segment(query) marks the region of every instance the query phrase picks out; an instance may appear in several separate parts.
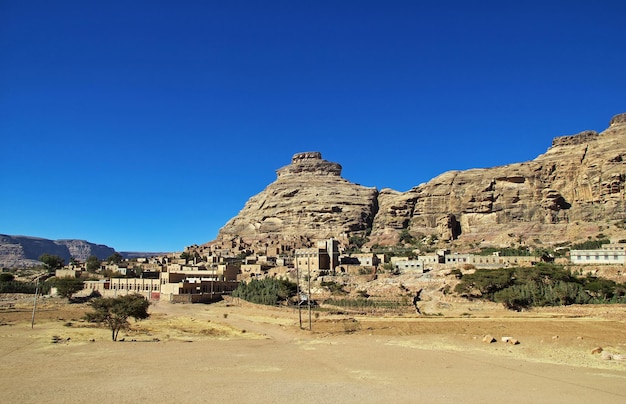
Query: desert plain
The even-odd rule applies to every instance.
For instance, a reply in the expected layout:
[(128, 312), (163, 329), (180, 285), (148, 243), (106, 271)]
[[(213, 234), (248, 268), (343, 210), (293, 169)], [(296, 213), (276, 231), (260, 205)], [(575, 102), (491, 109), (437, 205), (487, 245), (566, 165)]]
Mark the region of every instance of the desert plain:
[[(488, 402), (525, 403), (626, 403), (626, 361), (620, 360), (626, 352), (626, 309), (625, 305), (579, 306), (535, 309), (520, 313), (504, 310), (500, 305), (475, 302), (449, 304), (435, 314), (399, 313), (356, 313), (288, 308), (260, 306), (232, 299), (212, 304), (184, 305), (153, 301), (149, 309), (151, 316), (120, 333), (120, 341), (112, 342), (110, 330), (81, 320), (89, 305), (50, 298), (39, 300), (32, 325), (33, 297), (3, 295), (0, 307), (0, 387), (3, 403), (91, 403), (100, 401), (114, 403), (201, 403), (208, 402), (259, 403), (483, 403)], [(520, 341), (515, 345), (501, 341), (506, 336)], [(485, 335), (493, 335), (495, 342), (483, 342)]]

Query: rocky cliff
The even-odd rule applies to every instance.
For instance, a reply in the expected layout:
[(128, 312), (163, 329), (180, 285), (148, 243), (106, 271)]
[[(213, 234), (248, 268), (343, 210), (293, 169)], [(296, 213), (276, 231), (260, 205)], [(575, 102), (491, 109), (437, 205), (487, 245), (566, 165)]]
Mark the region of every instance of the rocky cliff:
[(585, 131), (575, 135), (555, 138), (546, 152), (531, 161), (490, 168), (447, 172), (406, 192), (384, 189), (380, 191), (351, 183), (341, 177), (341, 165), (323, 160), (319, 152), (297, 153), (289, 165), (277, 170), (277, 179), (263, 191), (249, 200), (239, 214), (219, 230), (218, 241), (239, 237), (252, 240), (300, 239), (313, 240), (335, 237), (345, 244), (353, 236), (369, 235), (370, 243), (395, 244), (401, 231), (405, 229), (415, 236), (435, 234), (440, 240), (507, 245), (517, 243), (551, 244), (585, 238), (603, 231), (604, 235), (624, 238), (626, 161), (626, 114), (619, 114), (611, 120), (609, 128), (602, 132)]
[[(575, 135), (555, 138), (547, 152), (532, 161), (491, 168), (447, 172), (405, 193), (387, 194), (384, 204), (390, 208), (380, 210), (373, 224), (372, 237), (383, 238), (398, 228), (397, 217), (403, 218), (407, 228), (414, 233), (437, 233), (444, 239), (474, 239), (481, 242), (491, 238), (506, 241), (504, 235), (518, 239), (531, 237), (539, 243), (552, 243), (580, 238), (587, 231), (603, 231), (608, 235), (619, 236), (626, 218), (624, 185), (626, 177), (626, 113), (612, 118), (609, 128), (601, 133), (585, 131)], [(455, 224), (441, 224), (451, 219)]]
[(40, 238), (21, 236), (0, 235), (0, 267), (11, 268), (15, 268), (35, 266), (42, 264), (38, 260), (42, 254), (56, 255), (64, 259), (67, 265), (72, 257), (84, 262), (89, 256), (94, 255), (101, 259), (105, 259), (115, 253), (115, 249), (102, 245), (98, 245), (82, 240), (52, 240)]
[(340, 176), (342, 167), (338, 164), (324, 160), (318, 151), (294, 154), (291, 164), (277, 170), (277, 179), (263, 191), (250, 199), (238, 215), (232, 219), (220, 230), (218, 238), (225, 239), (236, 237), (247, 239), (273, 239), (277, 237), (283, 239), (303, 239), (346, 238), (348, 234), (364, 234), (370, 229), (377, 210), (377, 190), (351, 183)]

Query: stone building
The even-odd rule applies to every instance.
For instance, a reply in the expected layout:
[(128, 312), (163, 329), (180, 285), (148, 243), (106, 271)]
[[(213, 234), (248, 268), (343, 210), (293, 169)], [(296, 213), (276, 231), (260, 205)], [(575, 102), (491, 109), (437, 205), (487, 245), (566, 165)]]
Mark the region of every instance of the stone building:
[(318, 272), (328, 271), (333, 272), (339, 263), (338, 241), (332, 239), (318, 242), (316, 247), (308, 248), (296, 249), (294, 256), (294, 264), (296, 269), (302, 271), (309, 271)]

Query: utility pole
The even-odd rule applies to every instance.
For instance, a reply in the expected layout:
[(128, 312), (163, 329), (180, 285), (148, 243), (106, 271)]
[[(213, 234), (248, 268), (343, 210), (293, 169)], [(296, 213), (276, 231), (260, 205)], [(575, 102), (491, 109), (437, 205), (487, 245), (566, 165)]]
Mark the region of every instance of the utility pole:
[(38, 295), (39, 287), (39, 277), (37, 277), (36, 280), (36, 288), (34, 300), (32, 316), (31, 321), (31, 329), (34, 328), (34, 324), (36, 307)]
[(312, 306), (311, 297), (311, 277), (310, 264), (308, 267), (308, 291), (307, 302), (308, 306), (309, 322), (309, 331), (313, 330), (312, 329), (312, 324), (311, 309), (312, 311), (311, 304)]
[(302, 328), (302, 323), (301, 302), (300, 286), (299, 281), (299, 269), (297, 261), (297, 257), (296, 259), (296, 263), (297, 281), (297, 300), (299, 316), (299, 324), (301, 330)]

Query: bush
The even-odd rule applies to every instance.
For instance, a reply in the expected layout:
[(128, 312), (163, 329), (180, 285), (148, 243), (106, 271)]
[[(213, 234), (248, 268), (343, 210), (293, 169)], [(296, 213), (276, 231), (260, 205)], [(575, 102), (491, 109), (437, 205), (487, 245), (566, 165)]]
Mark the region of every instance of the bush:
[[(27, 282), (17, 281), (13, 280), (13, 281), (4, 282), (0, 282), (0, 293), (14, 293), (35, 294), (37, 287), (36, 282)], [(40, 283), (39, 288), (39, 293), (44, 294), (48, 293), (50, 289), (50, 285), (45, 283)]]
[(464, 275), (460, 283), (456, 285), (455, 292), (463, 296), (470, 297), (484, 297), (492, 300), (494, 293), (507, 287), (513, 284), (513, 269), (501, 269), (499, 270), (478, 270), (471, 274)]
[(247, 284), (243, 282), (233, 291), (232, 296), (240, 298), (253, 303), (269, 305), (276, 305), (280, 302), (285, 301), (296, 295), (297, 288), (296, 284), (285, 279), (267, 278), (260, 280), (253, 279)]
[(611, 242), (610, 241), (609, 239), (602, 238), (602, 239), (593, 240), (589, 240), (581, 243), (571, 245), (570, 249), (573, 250), (588, 250), (597, 249), (601, 248), (603, 244), (607, 244)]
[(383, 300), (371, 299), (363, 297), (356, 297), (358, 298), (338, 299), (334, 299), (332, 298), (325, 301), (324, 304), (346, 308), (360, 309), (367, 308), (377, 308), (396, 309), (408, 306), (406, 299), (398, 301), (394, 300)]
[(590, 276), (579, 278), (560, 267), (551, 265), (540, 265), (530, 268), (519, 268), (492, 270), (478, 270), (472, 274), (465, 275), (455, 288), (455, 292), (463, 296), (481, 298), (502, 303), (507, 309), (520, 310), (534, 306), (551, 306), (592, 303), (619, 303), (626, 302), (626, 285), (609, 280)]
[(333, 281), (322, 281), (320, 284), (321, 287), (324, 287), (328, 289), (331, 294), (338, 294), (343, 295), (347, 293), (344, 290), (342, 285), (337, 282)]
[(71, 300), (72, 295), (80, 291), (84, 288), (84, 283), (82, 280), (75, 278), (68, 277), (64, 278), (59, 278), (54, 281), (54, 286), (57, 288), (57, 292), (59, 296), (67, 298), (69, 300)]
[(492, 254), (498, 252), (500, 256), (531, 256), (534, 254), (525, 246), (521, 246), (517, 248), (501, 248), (485, 247), (481, 249), (478, 255), (487, 256), (494, 255)]

